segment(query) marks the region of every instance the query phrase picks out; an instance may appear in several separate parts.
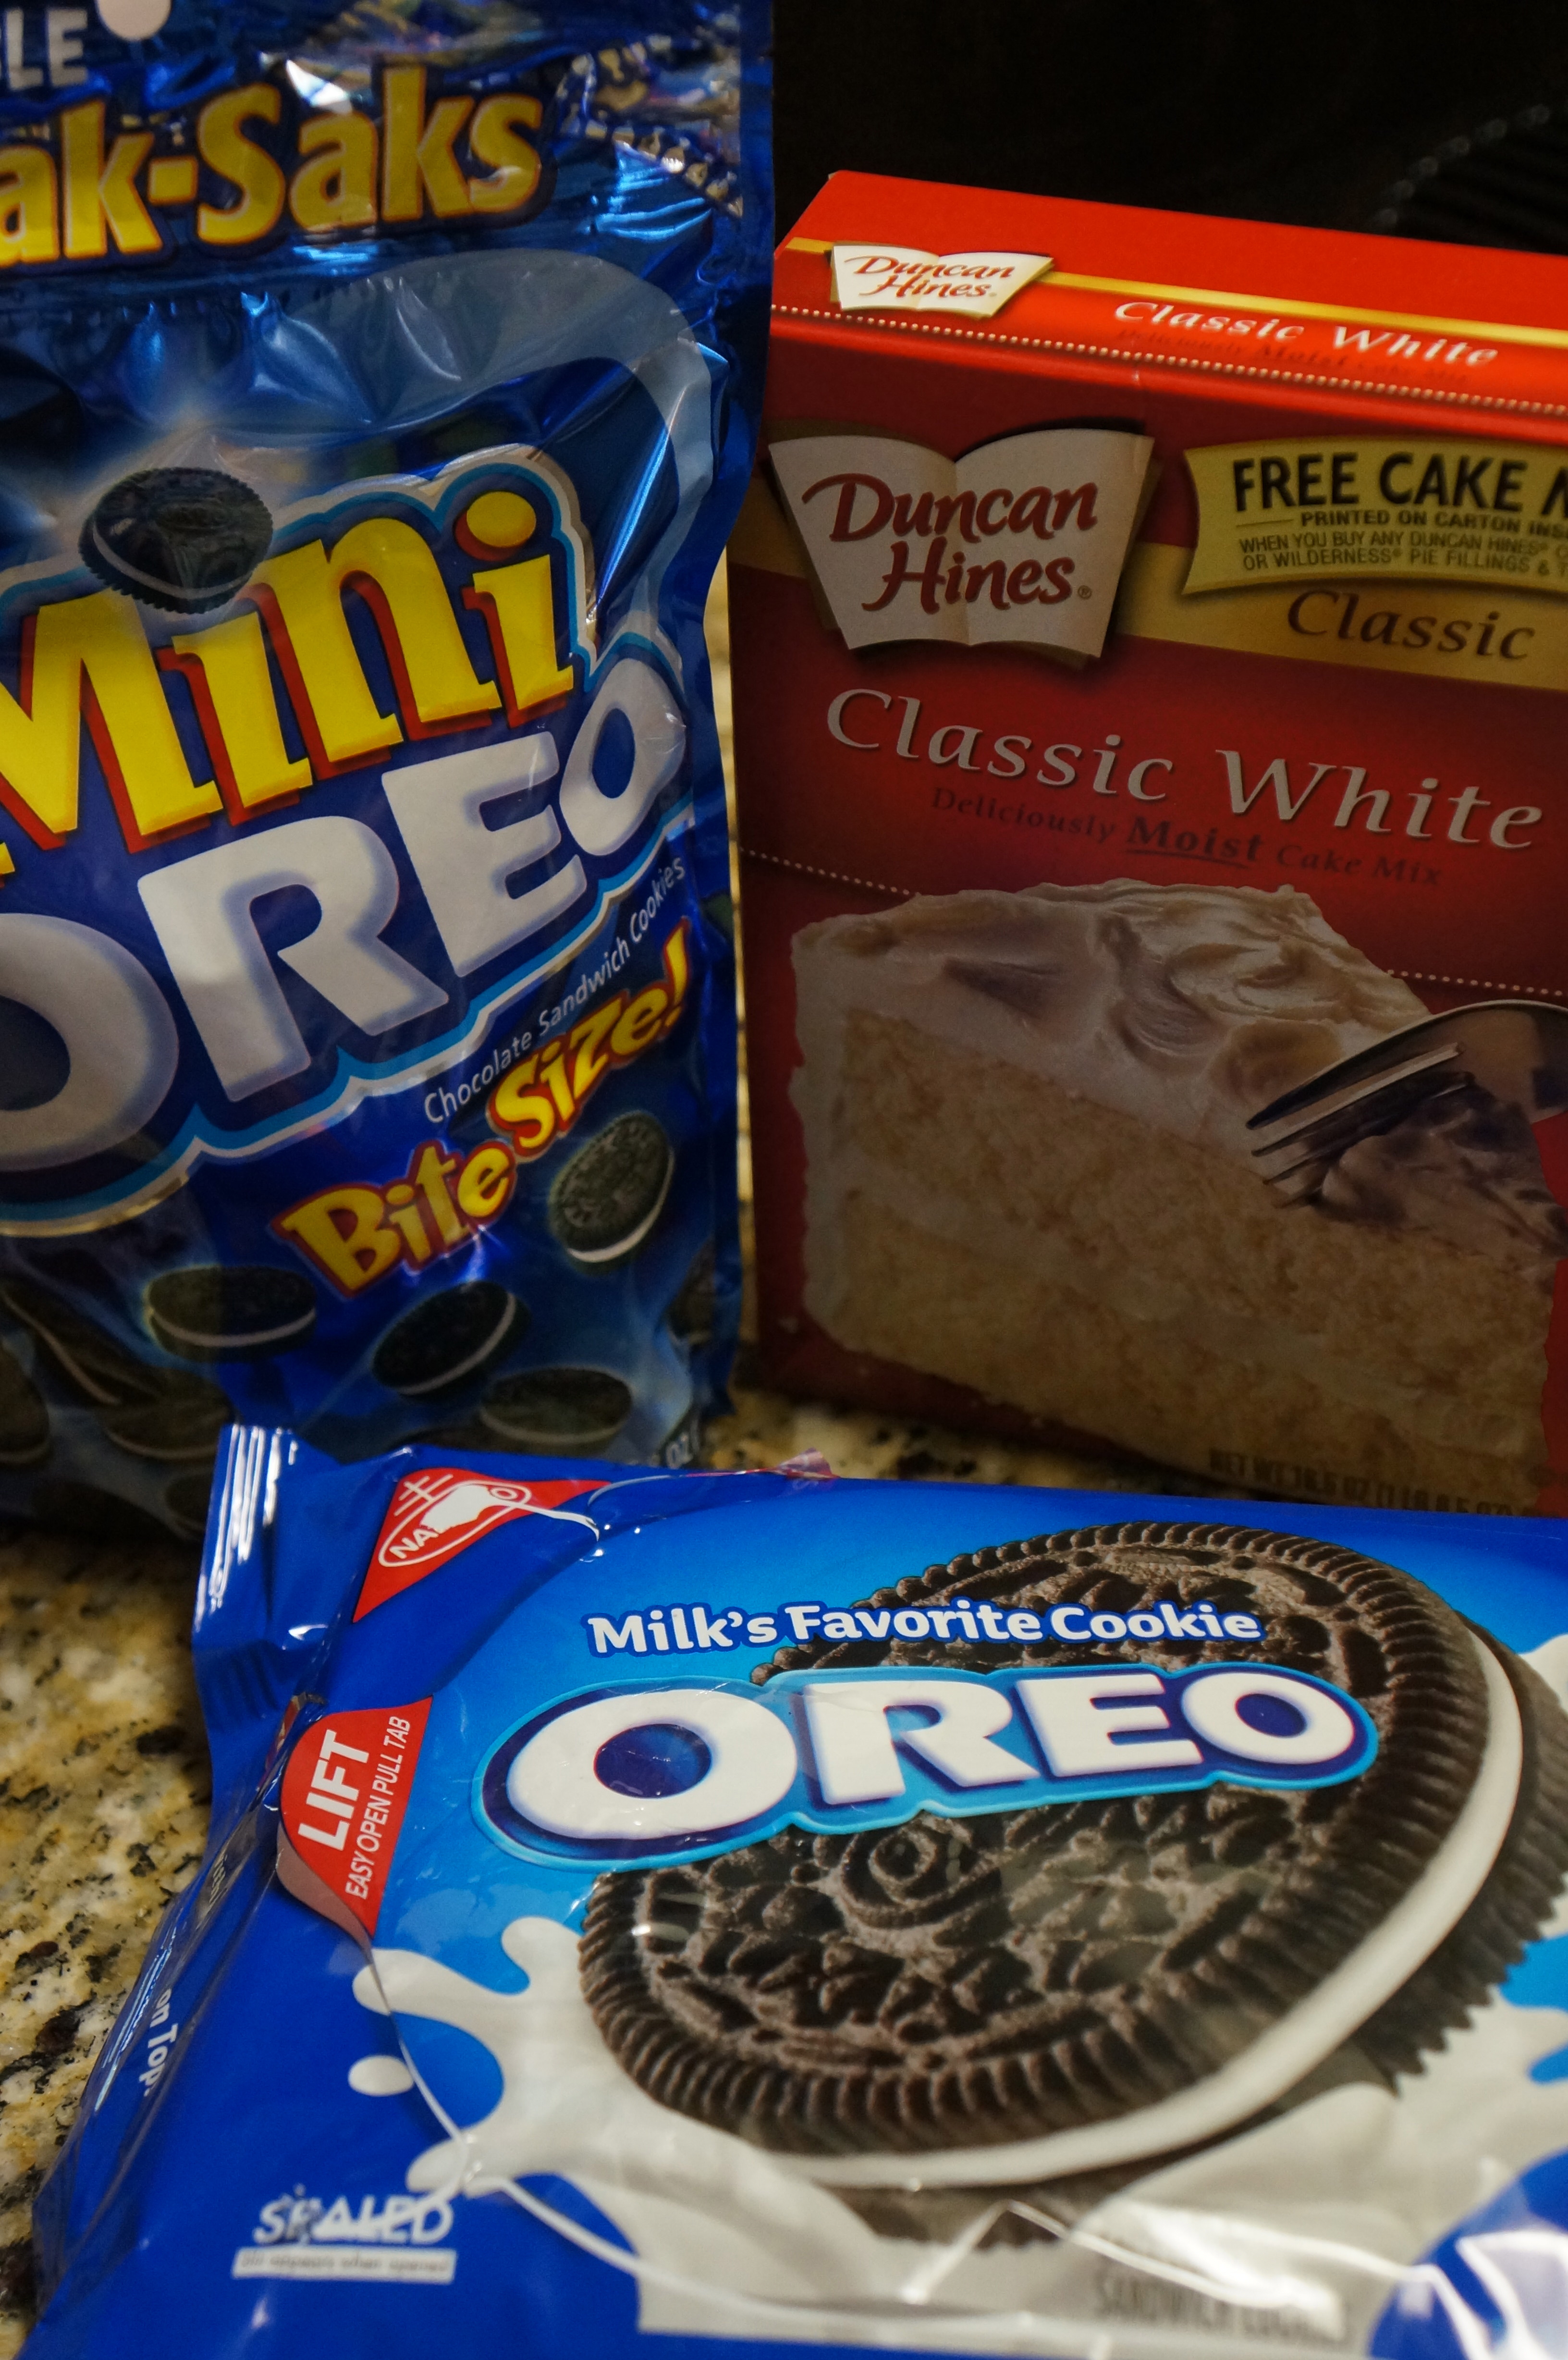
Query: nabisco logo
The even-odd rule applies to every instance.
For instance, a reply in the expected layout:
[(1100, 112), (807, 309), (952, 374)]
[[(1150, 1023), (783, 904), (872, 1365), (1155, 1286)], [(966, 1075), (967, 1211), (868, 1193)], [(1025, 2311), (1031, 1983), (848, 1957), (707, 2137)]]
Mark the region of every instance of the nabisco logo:
[(964, 644), (1017, 640), (1095, 657), (1101, 651), (1153, 446), (1147, 436), (1119, 428), (1065, 426), (1007, 437), (980, 445), (955, 461), (918, 443), (869, 435), (775, 436), (771, 464), (840, 629), (851, 649), (893, 639), (938, 639)]
[(537, 1514), (596, 1529), (593, 1518), (565, 1509), (563, 1502), (604, 1487), (599, 1480), (523, 1480), (489, 1476), (467, 1470), (435, 1468), (403, 1476), (395, 1491), (368, 1567), (354, 1616), (355, 1622), (387, 1601), (439, 1568), (486, 1534), (520, 1517)]

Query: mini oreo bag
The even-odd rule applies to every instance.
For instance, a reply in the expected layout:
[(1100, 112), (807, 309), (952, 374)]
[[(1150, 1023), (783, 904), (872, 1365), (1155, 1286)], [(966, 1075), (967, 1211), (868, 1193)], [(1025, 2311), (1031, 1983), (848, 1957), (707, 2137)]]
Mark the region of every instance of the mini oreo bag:
[(854, 1483), (794, 1472), (713, 1476), (407, 1451), (343, 1469), (279, 1431), (235, 1429), (225, 1448), (199, 1593), (194, 1647), (215, 1763), (212, 1848), (166, 1922), (103, 2052), (38, 2214), (45, 2300), (34, 2360), (331, 2351), (356, 2360), (443, 2351), (592, 2360), (803, 2347), (1129, 2360), (1131, 2355), (1377, 2354), (1384, 2360), (1525, 2360), (1561, 2350), (1568, 2267), (1568, 1591), (1561, 1532), (1537, 1522), (1203, 1502), (1004, 1489)]
[(219, 1434), (233, 1415), (290, 1423), (341, 1458), (420, 1435), (682, 1463), (725, 1371), (735, 1323), (733, 970), (723, 793), (701, 613), (750, 459), (764, 338), (768, 210), (766, 86), (752, 15), (676, 0), (616, 8), (201, 6), (191, 0), (102, 0), (101, 9), (7, 15), (0, 184), (0, 1506), (91, 1523), (111, 1496), (199, 1534)]

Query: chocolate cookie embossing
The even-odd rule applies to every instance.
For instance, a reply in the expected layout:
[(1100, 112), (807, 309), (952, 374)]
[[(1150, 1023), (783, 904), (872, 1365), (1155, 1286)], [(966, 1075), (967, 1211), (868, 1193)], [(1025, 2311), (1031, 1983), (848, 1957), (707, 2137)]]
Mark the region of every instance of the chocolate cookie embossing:
[(34, 1336), (43, 1361), (71, 1397), (92, 1405), (107, 1440), (134, 1456), (172, 1463), (210, 1463), (234, 1411), (227, 1395), (218, 1385), (191, 1371), (160, 1367), (140, 1360), (104, 1328), (35, 1281), (16, 1277), (0, 1289), (0, 1304)]
[[(1367, 1995), (1352, 2040), (1360, 2071), (1409, 2071), (1493, 1988), (1543, 1922), (1568, 1865), (1568, 1720), (1536, 1675), (1467, 1625), (1419, 1582), (1388, 1566), (1325, 1543), (1227, 1526), (1140, 1524), (1062, 1533), (981, 1550), (876, 1594), (870, 1611), (943, 1607), (952, 1644), (889, 1636), (785, 1648), (754, 1675), (869, 1666), (1190, 1668), (1254, 1657), (1323, 1679), (1357, 1699), (1377, 1729), (1377, 1753), (1357, 1777), (1334, 1786), (1263, 1790), (1235, 1783), (822, 1835), (792, 1828), (707, 1862), (602, 1876), (590, 1902), (580, 1957), (584, 1991), (606, 2044), (630, 2076), (659, 2103), (764, 2146), (810, 2158), (928, 2157), (927, 2180), (941, 2185), (942, 2152), (1004, 2148), (1113, 2122), (1208, 2085), (1286, 2025), (1311, 2029), (1310, 2006), (1334, 1976)], [(1452, 1912), (1388, 1987), (1388, 1946), (1435, 1888), (1455, 1895)], [(985, 1640), (980, 1608), (1040, 1616), (1039, 1641)], [(1488, 1836), (1465, 1808), (1506, 1758), (1507, 1786)], [(1049, 1636), (1044, 1617), (1065, 1605), (1079, 1644)], [(1226, 1615), (1262, 1625), (1255, 1648), (1225, 1633)], [(997, 2182), (1026, 2178), (998, 2155)]]
[(200, 613), (226, 604), (243, 586), (268, 550), (274, 528), (268, 508), (248, 486), (223, 471), (195, 466), (153, 468), (124, 478), (103, 496), (83, 526), (79, 543), (82, 559), (109, 586), (150, 606), (181, 614)]
[(460, 1283), (424, 1299), (397, 1319), (378, 1342), (370, 1366), (376, 1381), (410, 1400), (440, 1400), (475, 1380), (526, 1335), (530, 1318), (526, 1307), (496, 1281), (477, 1280)]
[(591, 1368), (561, 1367), (525, 1371), (500, 1380), (488, 1390), (480, 1405), (480, 1421), (492, 1448), (496, 1440), (507, 1448), (561, 1455), (585, 1455), (612, 1442), (630, 1414), (633, 1399), (630, 1388), (613, 1373)]
[(144, 1305), (148, 1331), (163, 1351), (189, 1360), (254, 1360), (297, 1349), (309, 1339), (316, 1322), (316, 1295), (310, 1282), (303, 1274), (268, 1265), (208, 1265), (186, 1266), (158, 1274), (145, 1289)]
[(649, 1113), (635, 1110), (615, 1117), (565, 1164), (550, 1188), (547, 1217), (552, 1234), (572, 1260), (589, 1268), (610, 1268), (632, 1257), (652, 1233), (668, 1196), (675, 1164), (674, 1150), (660, 1123)]

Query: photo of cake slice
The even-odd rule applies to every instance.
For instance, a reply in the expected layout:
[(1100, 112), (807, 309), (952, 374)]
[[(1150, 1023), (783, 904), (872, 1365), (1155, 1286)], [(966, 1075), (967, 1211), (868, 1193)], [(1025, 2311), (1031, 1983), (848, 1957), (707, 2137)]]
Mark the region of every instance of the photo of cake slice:
[(1428, 1013), (1415, 994), (1335, 933), (1300, 891), (1113, 881), (1091, 886), (968, 890), (808, 925), (793, 943), (801, 1064), (791, 1086), (807, 1150), (806, 1309), (840, 1346), (961, 1383), (996, 1400), (1213, 1477), (1373, 1503), (1530, 1510), (1547, 1471), (1541, 1408), (1555, 1266), (1568, 1252), (1568, 1218), (1548, 1190), (1527, 1119), (1473, 1084), (1417, 1107), (1393, 1128), (1348, 1150), (1311, 1201), (1286, 1204), (1260, 1179), (1247, 1120), (1280, 1094)]

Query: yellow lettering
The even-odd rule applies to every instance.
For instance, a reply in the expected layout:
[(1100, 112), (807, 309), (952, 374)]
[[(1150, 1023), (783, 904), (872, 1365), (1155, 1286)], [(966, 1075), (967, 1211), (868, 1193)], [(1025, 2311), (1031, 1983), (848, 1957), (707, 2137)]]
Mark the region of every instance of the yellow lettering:
[(133, 848), (222, 809), (216, 786), (193, 782), (135, 605), (117, 592), (105, 591), (42, 607), (25, 628), (20, 702), (0, 686), (0, 799), (39, 845), (54, 846), (77, 826), (81, 724), (83, 707), (127, 843)]
[(220, 785), (235, 821), (311, 785), (314, 777), (309, 759), (289, 759), (278, 718), (260, 621), (253, 611), (199, 632), (176, 636), (162, 661), (188, 678)]
[(622, 993), (579, 1022), (571, 1035), (570, 1048), (575, 1052), (572, 1069), (571, 1088), (578, 1109), (612, 1064), (612, 1053), (602, 1044), (615, 1030), (626, 999)]
[(375, 226), (376, 220), (377, 131), (373, 120), (364, 115), (350, 114), (311, 116), (301, 126), (299, 142), (299, 154), (308, 159), (295, 174), (289, 188), (289, 208), (298, 225), (310, 235)]
[(441, 99), (426, 118), (424, 102), (426, 74), (421, 65), (388, 66), (383, 76), (384, 148), (382, 215), (387, 222), (417, 222), (421, 218), (426, 195), (436, 216), (448, 219), (472, 211), (469, 187), (455, 161), (452, 148), (474, 105), (472, 97)]
[(430, 1259), (432, 1248), (426, 1227), (414, 1199), (415, 1192), (410, 1183), (399, 1182), (392, 1185), (384, 1192), (387, 1217), (401, 1236), (409, 1259), (417, 1267)]
[(106, 255), (110, 236), (121, 254), (156, 254), (161, 250), (162, 237), (136, 189), (134, 179), (155, 144), (151, 132), (117, 136), (105, 159), (103, 135), (105, 107), (97, 101), (64, 111), (60, 117), (61, 164), (64, 195), (64, 253), (71, 259), (98, 258)]
[(514, 1159), (506, 1147), (496, 1144), (477, 1147), (466, 1159), (458, 1178), (456, 1191), (458, 1206), (470, 1221), (482, 1224), (495, 1218), (510, 1197), (515, 1172)]
[(279, 1233), (294, 1241), (343, 1292), (354, 1295), (374, 1282), (398, 1260), (401, 1250), (399, 1237), (386, 1223), (383, 1198), (376, 1187), (349, 1185), (320, 1193), (279, 1218), (273, 1225)]
[(330, 558), (321, 541), (265, 562), (247, 588), (266, 610), (318, 774), (351, 764), (403, 739), (397, 717), (381, 715), (358, 659), (343, 602), (345, 588), (358, 590), (376, 618), (409, 736), (419, 738), (481, 717), (502, 701), (495, 684), (480, 682), (472, 666), (435, 558), (415, 529), (395, 519), (373, 518), (354, 528), (335, 544)]
[(572, 1094), (565, 1065), (564, 1043), (557, 1040), (542, 1053), (540, 1077), (553, 1100), (563, 1130), (571, 1127), (580, 1110)]
[(684, 919), (666, 942), (662, 954), (662, 963), (671, 1002), (671, 1012), (666, 1022), (666, 1031), (671, 1030), (680, 1016), (691, 973), (689, 949), (691, 922)]
[(203, 162), (239, 189), (239, 202), (221, 208), (203, 204), (197, 209), (197, 235), (204, 244), (224, 246), (251, 243), (269, 234), (281, 216), (287, 187), (281, 169), (265, 149), (244, 137), (242, 126), (256, 119), (277, 125), (280, 113), (280, 93), (273, 84), (257, 82), (213, 100), (201, 109), (197, 121), (197, 142)]
[(516, 136), (518, 126), (538, 129), (543, 116), (540, 100), (519, 93), (488, 98), (478, 106), (470, 132), (470, 147), (474, 161), (495, 168), (487, 178), (470, 180), (466, 184), (472, 207), (482, 213), (499, 213), (519, 210), (533, 196), (540, 182), (541, 168), (539, 153), (529, 142)]
[(477, 571), (463, 601), (485, 615), (505, 695), (508, 720), (514, 726), (562, 702), (573, 691), (574, 672), (570, 660), (564, 667), (557, 662), (555, 614), (549, 556), (541, 555), (509, 566)]
[(0, 269), (20, 263), (51, 262), (60, 257), (56, 212), (56, 173), (52, 157), (41, 147), (19, 145), (0, 149)]
[(156, 157), (148, 166), (147, 185), (149, 202), (159, 205), (183, 205), (195, 201), (198, 188), (198, 160), (192, 155)]
[(654, 986), (639, 994), (626, 1008), (615, 1027), (611, 1042), (612, 1052), (618, 1061), (633, 1058), (657, 1036), (670, 1006), (670, 996), (661, 986)]
[(436, 1142), (427, 1142), (411, 1175), (415, 1186), (422, 1192), (444, 1247), (451, 1247), (462, 1243), (469, 1233), (459, 1217), (447, 1184), (448, 1176), (458, 1169), (457, 1157), (443, 1158)]

